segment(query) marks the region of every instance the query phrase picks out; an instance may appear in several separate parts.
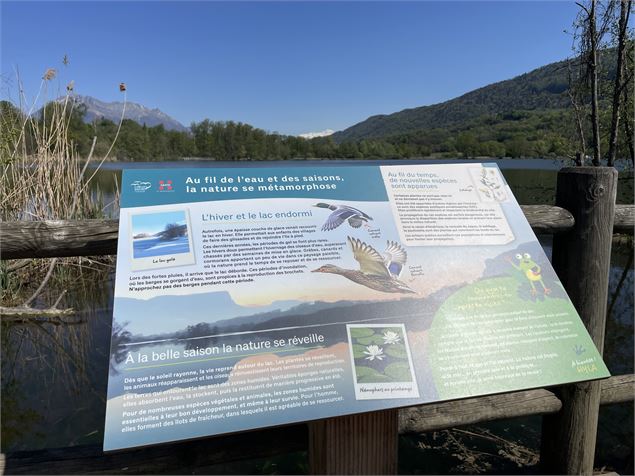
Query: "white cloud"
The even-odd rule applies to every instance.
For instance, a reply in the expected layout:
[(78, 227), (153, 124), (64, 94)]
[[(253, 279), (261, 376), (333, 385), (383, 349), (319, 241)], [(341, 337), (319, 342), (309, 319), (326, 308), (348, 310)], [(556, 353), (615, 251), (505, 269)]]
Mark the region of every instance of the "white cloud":
[(327, 129), (319, 132), (311, 132), (299, 134), (299, 138), (300, 137), (307, 139), (311, 139), (319, 137), (324, 137), (332, 135), (335, 131), (331, 129)]

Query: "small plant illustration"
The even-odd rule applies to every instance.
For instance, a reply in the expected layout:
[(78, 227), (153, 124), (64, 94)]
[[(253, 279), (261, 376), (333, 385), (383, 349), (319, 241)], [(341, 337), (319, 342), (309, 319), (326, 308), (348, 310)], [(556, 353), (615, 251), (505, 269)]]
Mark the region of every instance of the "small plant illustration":
[(481, 173), (480, 182), (484, 187), (479, 187), (480, 192), (484, 194), (488, 198), (498, 201), (503, 201), (507, 199), (507, 196), (500, 182), (496, 170), (483, 168)]
[(354, 364), (357, 383), (398, 383), (412, 382), (413, 380), (403, 328), (386, 326), (387, 327), (354, 327), (349, 329), (350, 333)]

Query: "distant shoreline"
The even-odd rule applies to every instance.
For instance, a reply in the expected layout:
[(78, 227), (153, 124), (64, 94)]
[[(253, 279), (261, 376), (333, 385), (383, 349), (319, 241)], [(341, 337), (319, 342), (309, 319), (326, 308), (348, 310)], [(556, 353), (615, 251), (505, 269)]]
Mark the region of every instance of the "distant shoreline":
[[(502, 158), (498, 157), (452, 158), (443, 158), (433, 157), (423, 158), (378, 159), (315, 158), (307, 159), (267, 160), (250, 160), (244, 159), (232, 161), (225, 161), (206, 158), (189, 158), (155, 161), (139, 161), (107, 160), (101, 166), (101, 170), (108, 171), (119, 171), (125, 169), (197, 167), (215, 167), (230, 168), (244, 166), (245, 162), (250, 162), (254, 168), (291, 166), (298, 167), (323, 166), (327, 163), (332, 166), (385, 165), (414, 164), (482, 163), (487, 162), (496, 163), (502, 169), (512, 169), (523, 170), (528, 169), (557, 171), (563, 167), (575, 165), (570, 158)], [(621, 173), (634, 170), (629, 159), (618, 159), (615, 164), (615, 168)], [(93, 169), (99, 164), (100, 160), (93, 159), (91, 163)]]

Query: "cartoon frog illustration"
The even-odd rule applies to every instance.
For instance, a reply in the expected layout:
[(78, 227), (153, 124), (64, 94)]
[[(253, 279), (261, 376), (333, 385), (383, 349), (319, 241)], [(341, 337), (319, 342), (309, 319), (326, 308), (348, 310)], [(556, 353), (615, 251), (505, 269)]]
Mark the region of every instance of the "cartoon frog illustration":
[(531, 255), (528, 253), (521, 254), (519, 253), (515, 256), (518, 261), (518, 264), (514, 263), (510, 256), (505, 258), (514, 268), (524, 273), (525, 277), (528, 279), (531, 286), (531, 294), (535, 296), (537, 292), (535, 283), (539, 282), (543, 289), (544, 295), (549, 295), (552, 291), (545, 286), (541, 274), (541, 267), (531, 259)]

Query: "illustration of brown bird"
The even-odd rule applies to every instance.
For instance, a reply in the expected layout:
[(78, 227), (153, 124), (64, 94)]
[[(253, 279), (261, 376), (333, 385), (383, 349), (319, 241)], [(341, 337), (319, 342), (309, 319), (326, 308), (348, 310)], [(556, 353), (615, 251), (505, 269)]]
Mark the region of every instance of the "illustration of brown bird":
[(352, 249), (354, 258), (359, 262), (360, 270), (345, 269), (331, 264), (324, 265), (311, 272), (339, 274), (356, 283), (375, 290), (388, 293), (417, 293), (398, 278), (407, 260), (407, 254), (405, 250), (398, 242), (388, 241), (384, 257), (371, 246), (355, 238), (348, 237), (348, 242)]

